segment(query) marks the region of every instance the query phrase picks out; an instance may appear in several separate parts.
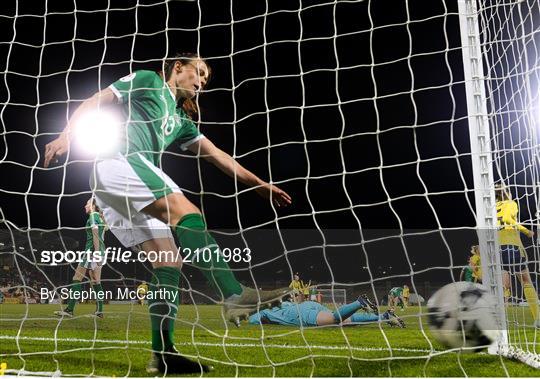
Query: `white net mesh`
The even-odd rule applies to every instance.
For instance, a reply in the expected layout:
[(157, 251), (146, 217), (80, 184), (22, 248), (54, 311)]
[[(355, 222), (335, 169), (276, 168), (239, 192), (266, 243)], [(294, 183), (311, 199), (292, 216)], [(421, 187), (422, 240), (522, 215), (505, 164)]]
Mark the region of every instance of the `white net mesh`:
[[(288, 286), (297, 271), (303, 280), (330, 292), (314, 300), (327, 304), (329, 312), (365, 293), (383, 314), (390, 289), (408, 284), (412, 300), (400, 315), (409, 328), (391, 330), (383, 321), (351, 328), (243, 324), (239, 330), (227, 320), (220, 299), (191, 264), (185, 264), (175, 336), (176, 345), (187, 357), (215, 365), (218, 376), (436, 376), (531, 375), (530, 371), (494, 357), (466, 355), (438, 344), (427, 330), (425, 309), (420, 304), (443, 285), (457, 280), (477, 237), (458, 10), (455, 2), (315, 1), (165, 1), (143, 0), (48, 1), (40, 2), (3, 0), (0, 10), (1, 85), (0, 95), (2, 135), (0, 167), (4, 178), (1, 183), (0, 286), (5, 298), (0, 307), (0, 363), (7, 362), (7, 374), (142, 376), (151, 351), (148, 307), (131, 302), (105, 304), (103, 320), (93, 318), (94, 303), (78, 304), (73, 319), (52, 316), (62, 306), (43, 300), (39, 289), (58, 290), (70, 284), (76, 265), (67, 263), (52, 266), (39, 260), (41, 250), (76, 250), (84, 237), (84, 205), (91, 192), (88, 181), (95, 160), (74, 149), (50, 169), (43, 169), (43, 146), (57, 136), (78, 104), (118, 79), (138, 69), (161, 71), (163, 59), (178, 51), (194, 51), (206, 58), (213, 71), (209, 89), (200, 95), (200, 131), (247, 168), (290, 193), (294, 203), (284, 210), (257, 196), (234, 176), (230, 179), (201, 159), (174, 146), (161, 156), (161, 167), (202, 211), (222, 249), (251, 249), (252, 260), (230, 263), (239, 281), (250, 288), (265, 289)], [(532, 2), (480, 4), (480, 26), (488, 80), (488, 102), (498, 179), (504, 180), (519, 203), (522, 223), (534, 227), (537, 222), (537, 55), (535, 45), (539, 6)], [(132, 288), (151, 278), (149, 264), (107, 264), (101, 280), (105, 289)], [(508, 312), (511, 343), (527, 352), (536, 352), (536, 331), (532, 328), (528, 308), (512, 305)], [(527, 245), (531, 274), (538, 271), (538, 251)], [(519, 284), (513, 288), (512, 301), (524, 300)], [(109, 233), (106, 246), (121, 247)], [(537, 275), (531, 275), (537, 289)]]
[[(538, 52), (536, 46), (538, 35), (538, 3), (525, 1), (499, 3), (487, 1), (479, 4), (479, 18), (488, 94), (487, 100), (494, 158), (495, 181), (504, 184), (509, 188), (512, 197), (519, 205), (519, 221), (529, 229), (536, 229), (538, 224), (538, 109)], [(522, 352), (517, 354), (518, 358), (536, 367), (540, 367), (537, 353), (535, 320), (529, 309), (537, 304), (529, 304), (524, 289), (528, 281), (533, 287), (534, 301), (537, 301), (538, 277), (538, 252), (536, 238), (532, 239), (523, 236), (524, 251), (528, 259), (528, 265), (520, 267), (516, 272), (508, 277), (508, 284), (502, 284), (508, 288), (507, 299), (507, 316), (511, 349)], [(530, 273), (522, 275), (518, 273), (526, 269)]]
[[(321, 295), (320, 298), (314, 297), (313, 300), (326, 304), (346, 304), (347, 302), (346, 289), (341, 289), (335, 288), (337, 289), (320, 289), (315, 293)], [(309, 300), (312, 300), (311, 295)]]

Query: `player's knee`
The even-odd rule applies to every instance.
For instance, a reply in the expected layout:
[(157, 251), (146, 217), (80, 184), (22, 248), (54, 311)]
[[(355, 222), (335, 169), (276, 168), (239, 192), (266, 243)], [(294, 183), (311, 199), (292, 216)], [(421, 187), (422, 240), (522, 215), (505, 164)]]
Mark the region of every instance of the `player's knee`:
[(153, 268), (171, 267), (176, 268), (180, 271), (183, 265), (183, 262), (180, 256), (180, 259), (177, 261), (163, 261), (153, 262), (152, 265)]
[(200, 209), (189, 201), (187, 198), (180, 194), (172, 194), (168, 196), (160, 199), (150, 206), (149, 211), (153, 213), (155, 217), (159, 218), (161, 221), (170, 225), (176, 225), (181, 219), (185, 215), (194, 213), (201, 214)]
[(187, 215), (197, 214), (198, 215), (202, 215), (202, 213), (198, 207), (190, 203), (188, 204), (183, 204), (175, 210), (174, 215), (174, 217), (171, 217), (170, 221), (170, 225), (177, 225), (180, 221), (181, 219)]
[(165, 209), (161, 211), (160, 220), (165, 223), (169, 225), (176, 225), (176, 223), (180, 220), (181, 216), (179, 211), (175, 209)]

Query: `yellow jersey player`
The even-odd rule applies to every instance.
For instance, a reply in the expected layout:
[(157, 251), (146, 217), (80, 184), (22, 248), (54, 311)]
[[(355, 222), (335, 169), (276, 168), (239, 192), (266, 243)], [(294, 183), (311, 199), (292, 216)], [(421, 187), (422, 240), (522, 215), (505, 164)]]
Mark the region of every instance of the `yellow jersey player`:
[(500, 185), (495, 188), (496, 206), (499, 230), (498, 232), (500, 247), (503, 276), (503, 285), (505, 292), (505, 297), (509, 296), (510, 292), (511, 280), (510, 275), (516, 275), (522, 285), (523, 291), (533, 317), (535, 326), (540, 328), (540, 323), (538, 307), (538, 297), (535, 289), (533, 286), (528, 267), (527, 257), (520, 236), (520, 232), (532, 238), (534, 233), (522, 225), (518, 221), (518, 206), (516, 202), (512, 200), (510, 193), (504, 186)]
[(303, 300), (303, 286), (298, 273), (294, 274), (293, 279), (289, 285), (289, 288), (291, 288), (293, 292), (292, 293), (294, 297), (295, 301), (301, 303)]
[(143, 305), (148, 291), (148, 286), (146, 282), (145, 281), (141, 283), (137, 288), (138, 301), (140, 305)]
[(302, 281), (301, 280), (303, 299), (304, 297), (304, 301), (306, 301), (310, 300), (310, 292), (311, 282), (310, 280), (307, 284)]
[(403, 286), (403, 291), (402, 295), (403, 301), (405, 307), (408, 307), (409, 303), (410, 290), (408, 286), (406, 285)]
[(471, 246), (471, 255), (469, 261), (469, 263), (473, 271), (473, 278), (474, 282), (478, 283), (482, 283), (482, 277), (481, 260), (479, 247), (478, 245), (475, 245)]

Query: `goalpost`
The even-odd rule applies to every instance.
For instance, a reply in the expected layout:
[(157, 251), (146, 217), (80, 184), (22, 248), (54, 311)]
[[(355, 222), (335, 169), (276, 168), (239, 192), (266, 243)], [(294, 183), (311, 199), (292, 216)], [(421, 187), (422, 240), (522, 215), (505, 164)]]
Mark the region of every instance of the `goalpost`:
[[(533, 88), (538, 91), (538, 77), (535, 72), (538, 61), (535, 46), (535, 33), (540, 26), (537, 10), (533, 3), (525, 1), (512, 1), (504, 2), (468, 0), (458, 0), (465, 85), (466, 89), (477, 226), (483, 273), (483, 282), (497, 298), (501, 333), (499, 341), (489, 349), (491, 353), (519, 360), (536, 368), (540, 368), (540, 356), (535, 345), (536, 335), (534, 319), (532, 325), (526, 307), (520, 310), (514, 298), (523, 299), (522, 289), (515, 275), (512, 281), (512, 292), (507, 305), (504, 300), (501, 262), (497, 232), (497, 214), (495, 208), (495, 183), (498, 182), (509, 188), (513, 198), (518, 202), (521, 212), (520, 221), (530, 228), (538, 226), (538, 205), (537, 184), (539, 156), (538, 143), (538, 95), (533, 93)], [(538, 293), (537, 266), (538, 256), (536, 248), (527, 250), (532, 268), (534, 286)]]

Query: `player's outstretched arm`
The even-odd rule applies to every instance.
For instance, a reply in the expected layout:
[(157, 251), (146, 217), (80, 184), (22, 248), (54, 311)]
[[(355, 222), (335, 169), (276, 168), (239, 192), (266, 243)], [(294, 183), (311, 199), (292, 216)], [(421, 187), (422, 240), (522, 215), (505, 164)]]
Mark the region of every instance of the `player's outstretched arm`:
[(279, 207), (284, 206), (288, 206), (292, 201), (291, 197), (277, 186), (267, 183), (245, 168), (228, 154), (217, 147), (206, 137), (188, 146), (188, 149), (194, 153), (199, 154), (208, 161), (213, 164), (226, 174), (232, 177), (236, 176), (240, 182), (251, 187), (255, 187), (258, 194), (267, 199), (271, 198), (275, 205)]
[(74, 112), (60, 136), (56, 139), (45, 146), (44, 167), (48, 167), (50, 163), (65, 154), (68, 150), (71, 140), (73, 127), (81, 115), (100, 106), (116, 103), (117, 102), (117, 98), (109, 87), (96, 93), (91, 97), (83, 102)]
[(520, 224), (517, 225), (520, 232), (531, 238), (534, 237), (534, 232), (531, 230), (530, 230), (524, 226)]

